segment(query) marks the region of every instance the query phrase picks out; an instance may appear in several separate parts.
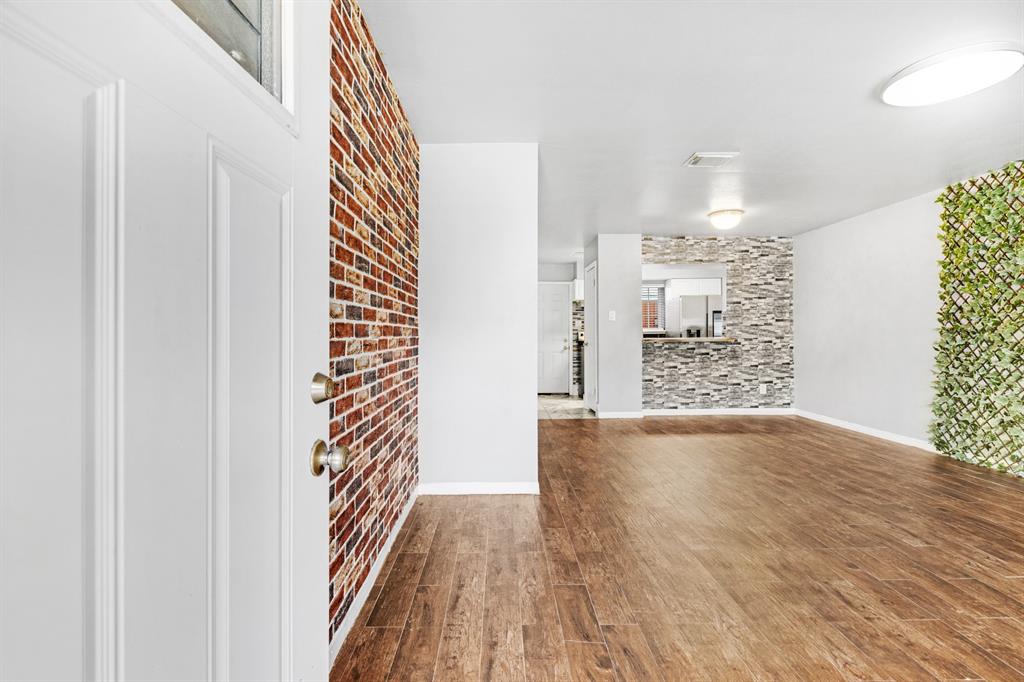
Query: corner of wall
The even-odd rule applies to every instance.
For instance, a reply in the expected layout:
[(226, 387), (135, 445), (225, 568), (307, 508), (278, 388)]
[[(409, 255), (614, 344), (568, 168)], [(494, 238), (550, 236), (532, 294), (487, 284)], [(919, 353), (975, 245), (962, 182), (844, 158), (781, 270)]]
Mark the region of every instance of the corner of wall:
[(597, 309), (598, 407), (601, 414), (639, 414), (641, 410), (641, 388), (642, 380), (641, 363), (642, 329), (639, 293), (641, 286), (641, 234), (599, 234), (596, 239), (597, 281)]
[(421, 166), (422, 177), (420, 286), (421, 324), (420, 433), (421, 493), (432, 494), (517, 491), (537, 482), (537, 292), (538, 160), (536, 144), (492, 144), (426, 145)]
[(412, 509), (419, 494), (415, 489), (410, 495), (408, 500), (394, 524), (364, 580), (354, 596), (344, 617), (335, 628), (329, 640), (329, 667), (332, 667), (346, 638), (351, 631), (359, 615), (368, 602), (369, 596), (373, 589), (374, 584), (379, 576), (400, 530)]

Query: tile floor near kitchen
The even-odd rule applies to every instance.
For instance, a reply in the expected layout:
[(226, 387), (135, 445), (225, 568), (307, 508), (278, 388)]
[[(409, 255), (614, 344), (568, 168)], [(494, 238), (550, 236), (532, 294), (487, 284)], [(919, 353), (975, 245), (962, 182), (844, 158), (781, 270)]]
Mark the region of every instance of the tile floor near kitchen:
[(538, 394), (538, 419), (590, 419), (595, 418), (594, 413), (584, 406), (582, 398), (573, 397), (567, 394)]

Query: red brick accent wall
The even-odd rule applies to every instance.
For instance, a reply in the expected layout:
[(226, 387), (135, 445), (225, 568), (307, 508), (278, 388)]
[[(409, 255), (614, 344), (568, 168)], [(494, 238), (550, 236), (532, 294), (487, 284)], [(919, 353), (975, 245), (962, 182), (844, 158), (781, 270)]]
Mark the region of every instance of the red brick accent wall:
[(417, 400), (418, 370), (418, 205), (419, 147), (358, 6), (350, 0), (334, 0), (331, 14), (332, 60), (331, 184), (331, 255), (331, 370), (342, 391), (330, 404), (330, 438), (351, 448), (355, 460), (345, 472), (332, 478), (330, 490), (330, 639), (334, 636), (418, 481)]

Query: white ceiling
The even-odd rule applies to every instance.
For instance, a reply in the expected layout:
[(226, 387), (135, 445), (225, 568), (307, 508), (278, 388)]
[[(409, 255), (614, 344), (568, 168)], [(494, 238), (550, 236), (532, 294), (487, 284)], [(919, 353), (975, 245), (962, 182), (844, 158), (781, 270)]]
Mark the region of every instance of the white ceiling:
[[(904, 199), (1024, 156), (1024, 73), (976, 95), (931, 107), (908, 109), (882, 105), (877, 92), (893, 73), (919, 59), (959, 46), (990, 41), (1024, 42), (1024, 1), (824, 1), (788, 2), (506, 1), (362, 0), (364, 13), (420, 142), (540, 142), (540, 262), (570, 261), (596, 233), (713, 234), (705, 216), (712, 209), (742, 207), (748, 213), (733, 234), (792, 235)], [(740, 158), (718, 171), (686, 169), (681, 164), (693, 151), (741, 150)]]

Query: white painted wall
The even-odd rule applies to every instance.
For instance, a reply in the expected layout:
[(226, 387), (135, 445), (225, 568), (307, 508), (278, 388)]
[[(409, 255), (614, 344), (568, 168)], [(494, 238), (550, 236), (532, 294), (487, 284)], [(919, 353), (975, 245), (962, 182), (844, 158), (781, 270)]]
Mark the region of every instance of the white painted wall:
[[(642, 385), (642, 329), (640, 304), (641, 274), (641, 234), (600, 234), (596, 240), (596, 255), (598, 263), (598, 416), (639, 416), (642, 409), (641, 395)], [(609, 318), (614, 310), (615, 320)]]
[(536, 144), (430, 144), (421, 146), (419, 298), (420, 322), (420, 477), (422, 493), (537, 492), (537, 309), (538, 153)]
[(538, 281), (557, 282), (566, 282), (573, 281), (575, 277), (576, 266), (575, 263), (540, 263), (538, 266)]
[(795, 404), (798, 409), (915, 439), (926, 440), (932, 395), (933, 343), (937, 340), (938, 278), (940, 208), (934, 201), (941, 191), (937, 190), (800, 235), (794, 241)]

